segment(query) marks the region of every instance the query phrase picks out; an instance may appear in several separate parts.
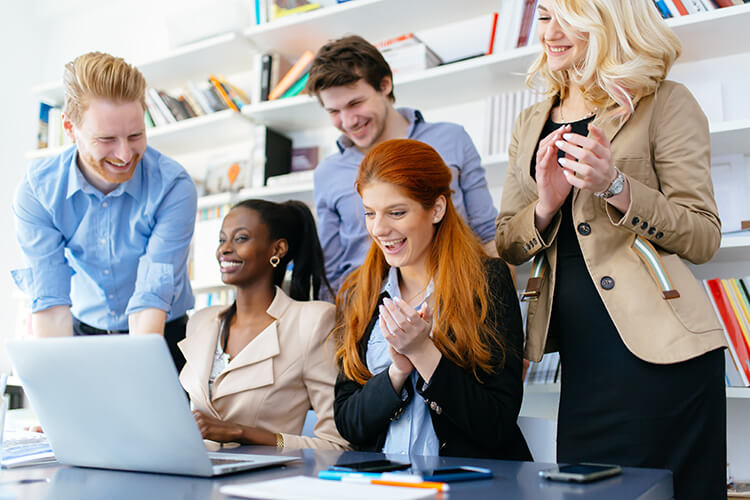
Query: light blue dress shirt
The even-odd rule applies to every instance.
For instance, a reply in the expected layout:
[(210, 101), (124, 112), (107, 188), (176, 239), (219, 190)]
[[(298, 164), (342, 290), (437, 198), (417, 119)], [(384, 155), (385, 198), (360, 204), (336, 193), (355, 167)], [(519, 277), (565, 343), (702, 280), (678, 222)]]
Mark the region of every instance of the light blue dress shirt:
[[(382, 452), (389, 454), (439, 456), (439, 441), (435, 432), (427, 405), (421, 397), (414, 390), (414, 396), (399, 418), (390, 423)], [(374, 376), (388, 368), (392, 361), (389, 353), (388, 344), (383, 335), (378, 318), (371, 333), (366, 352), (366, 361), (368, 369)], [(393, 298), (401, 296), (398, 280), (398, 269), (391, 266), (383, 289)], [(418, 381), (418, 372), (414, 369), (406, 383), (410, 383), (415, 389)], [(433, 283), (429, 282), (424, 301), (428, 301), (433, 292)]]
[[(325, 264), (328, 280), (336, 292), (349, 273), (361, 265), (370, 245), (370, 239), (366, 229), (362, 201), (354, 186), (360, 164), (364, 156), (346, 136), (342, 135), (337, 142), (339, 151), (323, 160), (314, 171), (314, 194), (317, 216), (318, 231), (325, 258)], [(456, 208), (483, 243), (494, 239), (497, 212), (490, 194), (479, 154), (471, 139), (462, 126), (448, 122), (427, 123), (417, 109), (399, 108), (398, 112), (409, 121), (406, 138), (418, 140), (432, 146), (441, 156), (454, 175), (450, 186), (453, 191), (452, 200)]]
[(16, 284), (30, 297), (32, 313), (58, 305), (69, 305), (74, 316), (85, 323), (105, 330), (128, 330), (128, 314), (150, 307), (167, 311), (167, 321), (180, 317), (195, 304), (187, 273), (187, 261), (197, 208), (197, 192), (190, 175), (176, 162), (148, 146), (132, 177), (106, 196), (86, 181), (77, 166), (77, 148), (73, 145), (58, 156), (41, 160), (31, 166), (17, 190), (13, 206), (18, 240), (30, 267), (11, 271)]

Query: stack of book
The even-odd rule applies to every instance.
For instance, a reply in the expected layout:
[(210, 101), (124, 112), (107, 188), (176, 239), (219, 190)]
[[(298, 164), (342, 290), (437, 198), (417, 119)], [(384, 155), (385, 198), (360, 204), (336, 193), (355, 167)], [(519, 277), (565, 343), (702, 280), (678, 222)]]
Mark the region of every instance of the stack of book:
[(716, 278), (704, 281), (704, 285), (708, 293), (717, 315), (722, 323), (729, 348), (725, 353), (726, 361), (726, 381), (728, 386), (750, 387), (750, 297), (748, 293), (750, 282), (750, 276), (739, 279), (735, 278), (727, 279)]
[(539, 384), (552, 384), (560, 381), (560, 360), (559, 353), (549, 353), (544, 355), (539, 362), (531, 362), (528, 369), (524, 382), (526, 385)]
[(204, 86), (190, 80), (179, 96), (175, 97), (163, 91), (151, 87), (147, 89), (146, 98), (147, 111), (146, 116), (147, 127), (161, 126), (187, 119), (212, 113), (226, 109), (240, 110), (242, 106), (250, 102), (242, 90), (228, 82), (222, 77), (211, 75)]
[(485, 154), (489, 156), (507, 153), (511, 138), (513, 127), (518, 116), (522, 110), (544, 99), (544, 95), (528, 89), (524, 90), (504, 93), (486, 98), (485, 111), (484, 143), (486, 149)]
[(728, 7), (745, 3), (750, 3), (750, 0), (653, 0), (657, 8), (664, 19), (683, 16), (696, 13), (710, 11), (715, 9)]
[(424, 43), (412, 33), (408, 33), (401, 36), (382, 41), (374, 44), (381, 52), (388, 63), (394, 75), (427, 69), (441, 64), (441, 59)]
[(62, 121), (62, 111), (61, 107), (45, 102), (40, 102), (39, 115), (39, 126), (37, 136), (37, 149), (53, 148), (72, 144), (72, 141), (64, 131)]
[(255, 18), (255, 23), (258, 25), (267, 23), (283, 17), (299, 14), (340, 3), (344, 3), (350, 0), (319, 0), (315, 1), (303, 0), (254, 0)]
[(283, 55), (276, 53), (257, 54), (253, 63), (255, 76), (257, 74), (257, 80), (252, 95), (254, 102), (259, 102), (291, 97), (304, 93), (309, 74), (309, 69), (314, 57), (314, 53), (308, 49), (292, 65)]

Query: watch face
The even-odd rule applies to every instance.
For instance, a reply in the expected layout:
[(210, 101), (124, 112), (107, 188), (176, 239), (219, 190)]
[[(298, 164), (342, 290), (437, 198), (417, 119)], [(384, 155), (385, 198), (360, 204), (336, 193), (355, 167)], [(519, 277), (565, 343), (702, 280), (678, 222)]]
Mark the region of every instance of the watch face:
[(610, 186), (607, 193), (611, 196), (617, 195), (617, 194), (621, 193), (624, 187), (624, 175), (618, 171), (618, 175), (615, 179)]

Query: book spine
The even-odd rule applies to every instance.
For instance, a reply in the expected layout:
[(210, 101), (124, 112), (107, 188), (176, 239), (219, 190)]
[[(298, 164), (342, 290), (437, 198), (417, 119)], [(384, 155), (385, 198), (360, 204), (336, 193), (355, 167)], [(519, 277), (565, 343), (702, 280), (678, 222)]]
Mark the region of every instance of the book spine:
[(689, 14), (689, 12), (686, 8), (682, 2), (682, 0), (672, 0), (675, 5), (675, 6), (680, 14), (680, 15), (684, 16)]
[(176, 117), (172, 115), (169, 109), (165, 103), (162, 99), (158, 91), (153, 87), (148, 88), (148, 92), (155, 106), (168, 123), (174, 123), (177, 121)]
[(308, 68), (314, 58), (314, 53), (308, 49), (295, 63), (293, 66), (281, 80), (277, 86), (269, 93), (269, 100), (274, 100), (280, 97)]
[(497, 12), (493, 12), (493, 17), (489, 43), (488, 50), (486, 55), (492, 55), (494, 51), (495, 41), (496, 36), (497, 32), (498, 14)]
[(231, 109), (235, 111), (239, 112), (239, 107), (235, 104), (221, 84), (215, 76), (209, 76), (209, 81), (218, 94), (226, 105)]
[(741, 299), (737, 296), (737, 292), (731, 279), (722, 279), (721, 283), (728, 298), (732, 309), (738, 321), (742, 335), (740, 341), (745, 343), (746, 348), (750, 351), (750, 322), (743, 313), (741, 305)]
[(204, 93), (196, 83), (192, 81), (188, 81), (188, 92), (190, 95), (196, 102), (203, 112), (205, 114), (209, 114), (215, 111), (209, 100)]
[(517, 48), (526, 46), (529, 36), (529, 32), (532, 22), (536, 4), (536, 0), (525, 0), (524, 9), (522, 14), (519, 32), (515, 47)]
[(272, 56), (269, 54), (264, 54), (262, 57), (261, 69), (260, 78), (260, 101), (267, 101), (269, 96), (271, 79), (271, 68)]
[(304, 89), (307, 82), (309, 78), (309, 72), (307, 72), (280, 97), (283, 98), (292, 97), (300, 94)]
[(720, 279), (716, 278), (710, 280), (706, 280), (705, 284), (709, 291), (716, 309), (724, 327), (725, 335), (735, 356), (740, 369), (740, 373), (746, 386), (750, 385), (750, 356), (742, 338), (739, 324), (736, 317), (732, 311), (728, 298), (721, 284)]

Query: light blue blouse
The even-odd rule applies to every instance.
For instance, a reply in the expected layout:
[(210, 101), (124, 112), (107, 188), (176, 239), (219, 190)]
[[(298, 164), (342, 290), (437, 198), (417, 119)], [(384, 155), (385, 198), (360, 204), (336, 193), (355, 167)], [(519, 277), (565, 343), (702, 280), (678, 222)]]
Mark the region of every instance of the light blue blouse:
[[(439, 455), (439, 441), (435, 433), (428, 408), (423, 399), (414, 391), (415, 395), (405, 410), (398, 419), (390, 423), (385, 443), (382, 452), (390, 454), (434, 456)], [(392, 361), (388, 351), (388, 345), (380, 328), (379, 317), (373, 329), (367, 346), (366, 359), (368, 369), (374, 376), (389, 367)], [(382, 290), (388, 292), (391, 298), (401, 297), (398, 281), (398, 268), (391, 267)], [(419, 375), (414, 369), (406, 383), (411, 383), (415, 390)], [(423, 302), (429, 300), (434, 290), (433, 283), (429, 283)], [(406, 391), (402, 390), (402, 396), (406, 398)]]

